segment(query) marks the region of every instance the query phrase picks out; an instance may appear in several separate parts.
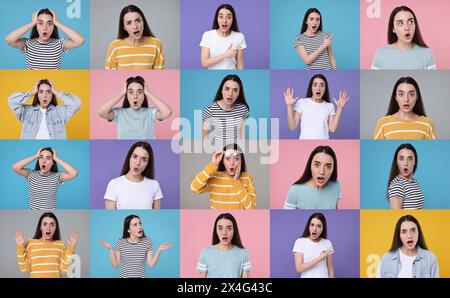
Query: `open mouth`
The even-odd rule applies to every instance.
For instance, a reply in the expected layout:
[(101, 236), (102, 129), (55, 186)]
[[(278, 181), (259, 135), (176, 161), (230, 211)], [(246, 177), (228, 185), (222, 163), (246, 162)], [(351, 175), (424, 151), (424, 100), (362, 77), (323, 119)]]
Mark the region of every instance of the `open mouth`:
[(311, 235), (314, 239), (315, 238), (317, 237), (317, 232), (312, 232)]
[(44, 170), (46, 169), (46, 165), (41, 165), (41, 169)]
[(403, 106), (405, 110), (406, 110), (410, 109), (411, 105), (407, 104), (404, 104)]
[(46, 238), (50, 238), (51, 236), (51, 232), (46, 232), (45, 234)]
[(414, 242), (413, 240), (408, 240), (407, 243), (408, 246), (413, 246)]
[(226, 24), (222, 24), (221, 27), (224, 31), (225, 30), (228, 28), (228, 25)]
[(317, 177), (317, 181), (318, 183), (323, 184), (325, 181), (325, 177), (319, 176), (321, 177)]
[(133, 31), (133, 34), (136, 36), (140, 35), (140, 30), (135, 30), (137, 31)]
[(141, 230), (137, 232), (138, 235), (142, 235), (142, 231)]
[(137, 107), (138, 105), (138, 101), (133, 101), (133, 106)]
[(312, 27), (313, 31), (316, 31), (317, 29), (317, 25), (313, 25)]
[(315, 92), (316, 97), (320, 97), (321, 96), (321, 92)]
[(221, 238), (223, 242), (228, 242), (228, 237), (223, 237)]
[(412, 35), (410, 34), (412, 33), (406, 33), (405, 36), (405, 38), (410, 39)]

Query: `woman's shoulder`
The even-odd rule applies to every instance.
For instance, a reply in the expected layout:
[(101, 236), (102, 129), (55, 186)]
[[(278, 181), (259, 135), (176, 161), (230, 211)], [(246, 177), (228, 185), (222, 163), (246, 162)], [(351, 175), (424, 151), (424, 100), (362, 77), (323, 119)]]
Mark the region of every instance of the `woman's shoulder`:
[(126, 44), (124, 40), (122, 39), (116, 39), (112, 41), (111, 41), (109, 45), (110, 49), (112, 47), (114, 47), (120, 46)]
[(161, 40), (155, 37), (154, 37), (148, 36), (150, 37), (147, 37), (144, 43), (145, 44), (157, 45), (161, 45), (162, 44)]
[(427, 123), (429, 124), (433, 124), (433, 121), (429, 118), (428, 118), (425, 116), (420, 116), (418, 119), (418, 121), (422, 121)]

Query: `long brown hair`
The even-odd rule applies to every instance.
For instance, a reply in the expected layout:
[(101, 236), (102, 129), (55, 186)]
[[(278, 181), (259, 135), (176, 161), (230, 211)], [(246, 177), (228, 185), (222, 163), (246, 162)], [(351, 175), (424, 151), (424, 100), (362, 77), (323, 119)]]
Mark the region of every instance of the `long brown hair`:
[(233, 216), (229, 213), (223, 213), (218, 216), (215, 221), (213, 229), (212, 238), (212, 245), (217, 245), (220, 241), (219, 237), (217, 234), (217, 224), (220, 219), (226, 219), (231, 221), (233, 225), (233, 231), (234, 231), (232, 240), (231, 241), (232, 244), (237, 246), (240, 248), (244, 248), (243, 243), (242, 245), (241, 239), (239, 233), (237, 222)]
[(392, 44), (396, 42), (397, 42), (398, 38), (397, 35), (393, 32), (394, 24), (394, 19), (396, 14), (401, 11), (406, 11), (410, 12), (413, 16), (415, 24), (415, 34), (414, 34), (412, 42), (422, 47), (428, 48), (422, 37), (419, 27), (419, 26), (415, 13), (409, 7), (405, 6), (398, 6), (392, 11), (389, 18), (389, 22), (387, 36), (388, 44)]
[(403, 244), (400, 238), (400, 232), (401, 224), (406, 221), (410, 221), (415, 223), (417, 227), (419, 235), (418, 236), (417, 246), (423, 249), (428, 249), (426, 245), (422, 230), (420, 225), (418, 221), (414, 216), (410, 215), (405, 215), (400, 218), (397, 222), (395, 227), (393, 239), (390, 250), (392, 252), (403, 246)]

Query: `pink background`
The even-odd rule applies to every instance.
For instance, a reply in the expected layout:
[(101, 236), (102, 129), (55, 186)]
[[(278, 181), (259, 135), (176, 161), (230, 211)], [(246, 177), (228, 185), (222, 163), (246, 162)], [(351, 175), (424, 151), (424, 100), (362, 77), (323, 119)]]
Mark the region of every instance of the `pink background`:
[(437, 64), (438, 69), (450, 69), (450, 55), (446, 54), (449, 46), (448, 33), (448, 29), (450, 25), (448, 14), (450, 10), (450, 1), (446, 0), (402, 0), (378, 0), (381, 4), (381, 18), (368, 18), (366, 10), (372, 4), (365, 0), (361, 0), (360, 5), (360, 69), (369, 69), (376, 49), (387, 44), (387, 32), (389, 16), (391, 12), (395, 7), (403, 5), (407, 6), (413, 10), (417, 18), (424, 41), (433, 51)]
[[(211, 245), (213, 226), (217, 216), (227, 211), (205, 210), (181, 210), (180, 231), (180, 238), (182, 250), (180, 252), (180, 277), (184, 278), (191, 277), (198, 277), (198, 273), (195, 271), (198, 259), (202, 248), (206, 247)], [(250, 272), (250, 277), (261, 278), (268, 278), (270, 273), (269, 257), (269, 210), (231, 210), (231, 214), (236, 218), (242, 243), (249, 253), (252, 268)]]
[[(116, 139), (116, 126), (114, 122), (109, 122), (97, 115), (98, 108), (105, 102), (120, 93), (128, 77), (135, 76), (142, 76), (149, 87), (151, 93), (162, 100), (170, 106), (172, 110), (172, 115), (168, 118), (162, 121), (155, 121), (155, 133), (157, 139), (170, 139), (176, 134), (179, 129), (175, 131), (170, 129), (172, 121), (180, 116), (180, 106), (179, 102), (180, 96), (179, 70), (147, 71), (118, 71), (90, 70), (90, 96), (91, 100), (90, 105), (90, 139)], [(122, 101), (121, 101), (115, 106), (122, 107)]]
[[(359, 197), (360, 193), (360, 175), (359, 171), (360, 167), (360, 161), (359, 140), (322, 140), (318, 141), (314, 140), (280, 140), (279, 145), (279, 158), (277, 162), (271, 165), (270, 172), (270, 209), (282, 209), (284, 205), (290, 186), (301, 177), (310, 154), (318, 145), (328, 145), (333, 149), (337, 156), (338, 170), (338, 180), (341, 186), (342, 199), (339, 201), (338, 209), (359, 209), (360, 203)], [(272, 147), (279, 144), (273, 143)]]

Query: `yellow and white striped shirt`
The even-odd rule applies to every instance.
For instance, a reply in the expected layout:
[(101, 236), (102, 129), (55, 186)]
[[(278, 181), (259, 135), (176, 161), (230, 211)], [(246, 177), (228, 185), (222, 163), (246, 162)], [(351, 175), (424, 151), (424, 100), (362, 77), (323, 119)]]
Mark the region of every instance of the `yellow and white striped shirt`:
[(421, 115), (417, 120), (402, 120), (395, 117), (391, 115), (389, 115), (378, 120), (374, 133), (373, 138), (376, 139), (436, 139), (435, 134), (435, 128), (433, 122), (429, 119)]
[(225, 172), (217, 172), (217, 166), (210, 162), (201, 172), (196, 175), (191, 184), (191, 190), (199, 194), (206, 192), (210, 192), (210, 207), (213, 209), (253, 209), (256, 204), (256, 196), (253, 177), (249, 172), (241, 172), (239, 180), (235, 180)]
[(105, 63), (105, 69), (164, 69), (164, 60), (162, 43), (159, 39), (152, 37), (147, 37), (143, 43), (136, 45), (128, 44), (122, 39), (117, 39), (110, 43)]
[(70, 246), (66, 248), (63, 241), (59, 240), (49, 242), (45, 242), (39, 239), (32, 239), (26, 241), (25, 245), (17, 245), (17, 261), (21, 272), (24, 273), (30, 272), (30, 277), (35, 278), (57, 278), (61, 277), (60, 272), (66, 272), (71, 264), (70, 259), (76, 248)]

